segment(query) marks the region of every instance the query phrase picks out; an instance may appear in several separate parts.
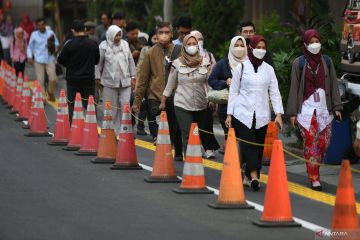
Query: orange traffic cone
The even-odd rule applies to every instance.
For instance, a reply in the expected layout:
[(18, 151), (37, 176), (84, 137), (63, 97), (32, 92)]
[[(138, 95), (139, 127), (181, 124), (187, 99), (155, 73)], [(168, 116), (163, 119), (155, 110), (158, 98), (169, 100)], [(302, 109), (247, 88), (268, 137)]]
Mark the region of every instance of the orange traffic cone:
[(202, 159), (202, 153), (200, 144), (201, 144), (199, 135), (199, 131), (198, 127), (196, 123), (192, 123), (190, 130), (188, 143), (186, 151), (186, 155), (183, 170), (183, 177), (182, 182), (179, 188), (172, 190), (176, 193), (183, 194), (212, 194), (213, 192), (209, 190), (206, 186), (205, 182), (204, 169)]
[(76, 155), (81, 156), (95, 156), (97, 155), (98, 143), (98, 136), (97, 123), (95, 107), (94, 102), (94, 97), (90, 95), (88, 101), (86, 116), (83, 131), (81, 146), (79, 151), (75, 153)]
[(160, 115), (160, 121), (157, 138), (156, 145), (156, 150), (153, 165), (153, 170), (151, 176), (144, 179), (146, 182), (153, 183), (178, 183), (182, 181), (177, 178), (175, 171), (174, 162), (172, 154), (172, 147), (169, 133), (169, 129), (166, 112), (162, 111)]
[(10, 82), (9, 79), (9, 75), (8, 66), (6, 65), (4, 65), (4, 80), (3, 95), (2, 97), (3, 105), (7, 106), (9, 100), (8, 98), (9, 86)]
[(27, 76), (25, 76), (24, 79), (23, 87), (22, 92), (21, 102), (19, 111), (19, 115), (16, 121), (19, 121), (28, 120), (29, 118), (31, 106), (31, 92)]
[(108, 99), (105, 103), (104, 115), (100, 137), (99, 145), (97, 153), (97, 158), (93, 160), (92, 159), (92, 163), (114, 163), (116, 158), (116, 138), (115, 133), (112, 122), (112, 114), (111, 105), (109, 100)]
[(35, 96), (35, 101), (34, 105), (32, 109), (32, 120), (30, 128), (30, 132), (27, 134), (25, 134), (25, 136), (32, 137), (47, 137), (51, 136), (48, 132), (47, 124), (46, 121), (46, 117), (44, 109), (43, 99), (42, 92), (40, 86), (38, 86)]
[(70, 133), (70, 126), (68, 108), (66, 97), (64, 89), (61, 89), (60, 94), (57, 111), (56, 121), (54, 129), (54, 135), (52, 141), (48, 142), (48, 145), (59, 146), (68, 144)]
[(132, 121), (130, 111), (130, 105), (126, 103), (123, 107), (123, 111), (121, 123), (121, 127), (119, 135), (119, 139), (115, 164), (110, 169), (131, 170), (140, 170), (143, 168), (138, 164), (135, 145), (133, 132), (132, 127)]
[(220, 184), (219, 195), (217, 203), (213, 204), (209, 204), (209, 207), (217, 209), (254, 209), (254, 207), (247, 204), (244, 193), (240, 164), (238, 149), (236, 139), (235, 132), (233, 128), (229, 128), (225, 154), (224, 157), (224, 161)]
[(26, 129), (30, 129), (31, 123), (33, 118), (32, 113), (35, 102), (36, 90), (39, 86), (41, 89), (41, 87), (38, 81), (36, 80), (35, 80), (33, 85), (34, 85), (32, 89), (31, 90), (31, 103), (30, 112), (28, 120), (22, 128)]
[[(274, 140), (277, 140), (278, 138), (278, 129), (275, 123), (273, 121), (268, 124), (268, 126), (264, 145), (272, 145)], [(263, 154), (262, 165), (267, 166), (269, 166), (272, 152), (272, 147), (270, 146), (265, 146), (264, 149)]]
[(343, 160), (342, 162), (340, 175), (339, 176), (339, 181), (336, 194), (336, 198), (331, 227), (332, 232), (345, 232), (349, 235), (347, 239), (360, 239), (360, 235), (358, 217), (356, 209), (356, 203), (354, 190), (352, 178), (351, 168), (349, 160)]
[(275, 140), (273, 144), (273, 148), (269, 171), (268, 181), (266, 189), (264, 207), (263, 213), (260, 221), (252, 222), (256, 225), (262, 227), (301, 227), (301, 224), (296, 223), (293, 219), (290, 201), (290, 196), (288, 191), (287, 178), (284, 157), (283, 149), (281, 140)]
[(67, 146), (63, 148), (63, 150), (70, 151), (78, 151), (80, 148), (82, 139), (84, 123), (83, 109), (82, 105), (81, 96), (79, 92), (77, 92), (76, 95), (74, 109), (71, 127), (69, 141)]
[(16, 93), (16, 88), (17, 84), (16, 77), (13, 70), (12, 72), (11, 70), (10, 78), (9, 93), (8, 93), (9, 95), (7, 108), (10, 109), (14, 106), (15, 99)]
[(21, 99), (22, 95), (23, 81), (22, 74), (23, 73), (19, 72), (17, 80), (17, 84), (15, 93), (15, 97), (12, 109), (11, 110), (10, 114), (14, 114), (18, 113), (21, 106)]

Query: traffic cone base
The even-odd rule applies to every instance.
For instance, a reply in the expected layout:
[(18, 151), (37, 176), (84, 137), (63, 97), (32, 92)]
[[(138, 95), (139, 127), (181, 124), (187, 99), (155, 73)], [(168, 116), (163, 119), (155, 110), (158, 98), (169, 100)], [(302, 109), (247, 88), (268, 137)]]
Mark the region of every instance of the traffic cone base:
[(47, 132), (43, 133), (29, 132), (31, 133), (25, 134), (24, 135), (24, 136), (31, 137), (51, 137), (52, 135)]
[(213, 194), (214, 192), (208, 189), (209, 188), (195, 189), (189, 189), (179, 188), (175, 188), (177, 189), (173, 189), (173, 193), (174, 192), (178, 194)]
[(264, 221), (260, 220), (258, 221), (253, 221), (253, 224), (260, 227), (274, 228), (277, 227), (301, 227), (302, 225), (294, 221), (290, 221), (286, 222), (282, 221), (276, 222), (278, 221)]
[(249, 205), (245, 202), (246, 203), (220, 203), (208, 204), (209, 207), (215, 209), (254, 209), (254, 206)]
[(62, 150), (69, 151), (78, 151), (80, 148), (80, 146), (67, 146), (61, 149), (64, 149)]
[(123, 165), (114, 164), (111, 168), (111, 170), (142, 170), (143, 168), (139, 165), (125, 165), (121, 164)]
[(47, 143), (47, 144), (51, 146), (64, 146), (68, 144), (68, 141), (53, 140)]
[(91, 162), (95, 164), (114, 164), (115, 162), (115, 158), (96, 158), (91, 161)]
[(176, 177), (156, 177), (151, 176), (144, 178), (144, 181), (150, 183), (181, 183), (181, 180)]
[(97, 151), (92, 152), (88, 151), (84, 151), (80, 150), (78, 152), (74, 153), (75, 155), (80, 156), (95, 156), (97, 155)]

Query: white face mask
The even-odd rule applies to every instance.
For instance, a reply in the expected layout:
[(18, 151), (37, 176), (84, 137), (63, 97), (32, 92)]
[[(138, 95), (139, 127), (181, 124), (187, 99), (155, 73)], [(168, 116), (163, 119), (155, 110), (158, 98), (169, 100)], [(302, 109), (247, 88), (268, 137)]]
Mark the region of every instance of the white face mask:
[(191, 55), (195, 55), (198, 51), (198, 48), (195, 46), (189, 46), (185, 47), (186, 52)]
[(233, 54), (238, 58), (242, 58), (245, 54), (245, 48), (243, 47), (235, 47), (233, 50)]
[(312, 43), (306, 46), (307, 45), (305, 45), (308, 51), (313, 54), (318, 54), (320, 52), (321, 48), (321, 44), (319, 43)]
[(252, 51), (254, 56), (259, 59), (263, 59), (266, 53), (266, 50), (262, 49), (253, 49), (253, 51)]

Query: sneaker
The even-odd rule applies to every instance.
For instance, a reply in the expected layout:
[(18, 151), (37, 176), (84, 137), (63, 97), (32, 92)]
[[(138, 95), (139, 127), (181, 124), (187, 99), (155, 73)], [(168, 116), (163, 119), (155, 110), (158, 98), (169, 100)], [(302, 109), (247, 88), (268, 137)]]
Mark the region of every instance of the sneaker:
[(251, 186), (251, 180), (250, 180), (246, 177), (244, 177), (243, 181), (243, 185), (244, 185), (250, 188)]
[(254, 191), (259, 191), (260, 189), (260, 185), (258, 179), (252, 179), (250, 183), (251, 187)]
[(215, 151), (213, 150), (206, 150), (204, 156), (206, 159), (214, 159), (215, 157)]
[(224, 146), (218, 150), (219, 153), (223, 155), (225, 154), (225, 146)]
[(148, 135), (147, 134), (144, 129), (137, 129), (137, 135), (144, 136)]
[(311, 184), (311, 189), (315, 191), (322, 191), (322, 187), (320, 182), (318, 181), (312, 181)]
[(153, 140), (153, 145), (156, 146), (157, 142), (157, 137), (154, 137)]
[(49, 93), (48, 91), (48, 100), (52, 102), (55, 102), (56, 100), (55, 95), (53, 93)]

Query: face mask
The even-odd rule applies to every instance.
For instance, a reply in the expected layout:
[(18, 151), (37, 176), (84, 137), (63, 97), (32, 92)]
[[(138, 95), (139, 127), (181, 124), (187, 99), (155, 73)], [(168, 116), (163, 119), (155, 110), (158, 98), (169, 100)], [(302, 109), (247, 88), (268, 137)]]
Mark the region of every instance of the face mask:
[(263, 59), (266, 53), (266, 50), (262, 49), (253, 49), (253, 51), (252, 51), (254, 56), (259, 59)]
[(306, 46), (306, 47), (309, 52), (313, 54), (318, 54), (320, 52), (321, 48), (321, 44), (319, 43), (312, 43)]
[(164, 44), (168, 43), (170, 40), (170, 35), (164, 34), (160, 34), (162, 35), (158, 35), (158, 42)]
[(196, 46), (189, 46), (185, 47), (186, 52), (190, 55), (195, 55), (197, 53), (198, 49)]
[(235, 47), (233, 50), (233, 54), (238, 58), (242, 58), (245, 54), (245, 48), (243, 47)]

